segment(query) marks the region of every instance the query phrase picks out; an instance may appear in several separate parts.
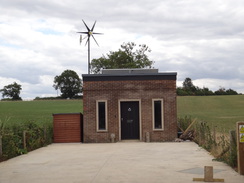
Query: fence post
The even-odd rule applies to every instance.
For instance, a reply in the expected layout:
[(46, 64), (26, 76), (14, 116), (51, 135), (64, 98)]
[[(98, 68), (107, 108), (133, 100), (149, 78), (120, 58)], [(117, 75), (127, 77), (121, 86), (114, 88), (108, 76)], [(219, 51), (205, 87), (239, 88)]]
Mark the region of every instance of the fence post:
[(213, 135), (214, 143), (218, 142), (217, 141), (216, 136), (216, 130), (217, 126), (214, 126), (213, 131)]
[(238, 164), (236, 164), (237, 162), (235, 158), (237, 158), (237, 142), (236, 135), (237, 137), (236, 132), (236, 130), (231, 130), (230, 132), (229, 130), (230, 140), (230, 158), (229, 156), (231, 166), (235, 166)]
[(23, 148), (26, 149), (26, 131), (24, 129), (23, 134)]
[(237, 147), (238, 163), (238, 170), (239, 174), (244, 175), (244, 122), (237, 122)]
[(43, 130), (44, 130), (43, 144), (41, 145), (48, 144), (46, 143), (47, 135), (47, 130), (45, 126)]
[(0, 134), (0, 156), (1, 158), (3, 154), (2, 143), (2, 136)]

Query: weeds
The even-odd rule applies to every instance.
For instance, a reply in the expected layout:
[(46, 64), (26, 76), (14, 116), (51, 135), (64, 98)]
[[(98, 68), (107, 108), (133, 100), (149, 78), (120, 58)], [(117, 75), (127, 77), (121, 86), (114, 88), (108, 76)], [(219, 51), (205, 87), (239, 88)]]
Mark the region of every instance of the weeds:
[[(215, 129), (213, 130), (209, 127), (208, 123), (204, 121), (197, 121), (192, 128), (193, 128), (194, 134), (194, 139), (193, 139), (197, 144), (205, 149), (211, 153), (215, 158), (214, 160), (221, 161), (222, 161), (234, 168), (237, 166), (237, 152), (236, 135), (234, 130), (230, 134), (230, 138), (225, 134), (216, 134)], [(185, 129), (191, 124), (193, 120), (188, 116), (186, 116), (186, 117), (178, 119), (178, 124), (179, 128)]]
[[(0, 127), (0, 132), (2, 136), (2, 157), (0, 160), (5, 160), (22, 154), (26, 154), (28, 152), (47, 145), (51, 143), (52, 141), (52, 123), (48, 124), (48, 123), (42, 126), (37, 124), (33, 121), (28, 122), (24, 123), (14, 124), (10, 126), (6, 126), (3, 128), (2, 122), (1, 120)], [(26, 137), (25, 141), (26, 147), (24, 147), (24, 143), (23, 134), (24, 130), (26, 133)]]
[(186, 130), (189, 125), (190, 127), (190, 125), (192, 122), (192, 120), (190, 116), (186, 116), (183, 118), (178, 118), (178, 126), (181, 131), (185, 131)]
[(0, 136), (3, 136), (5, 127), (5, 125), (10, 119), (10, 117), (6, 117), (5, 120), (1, 120), (0, 118)]

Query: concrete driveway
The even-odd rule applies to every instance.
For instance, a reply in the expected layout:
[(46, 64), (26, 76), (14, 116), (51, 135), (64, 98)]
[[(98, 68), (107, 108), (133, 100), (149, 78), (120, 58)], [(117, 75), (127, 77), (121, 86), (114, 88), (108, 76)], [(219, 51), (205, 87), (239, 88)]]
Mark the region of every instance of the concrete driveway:
[(206, 151), (202, 149), (192, 142), (174, 143), (155, 143), (133, 142), (121, 142), (119, 143), (97, 144), (82, 144), (78, 143), (72, 144), (53, 144), (7, 161), (0, 163), (0, 183), (90, 183), (94, 182), (114, 183), (118, 182), (139, 183), (184, 183), (193, 182), (193, 178), (203, 178), (203, 166), (214, 166), (214, 178), (224, 178), (226, 183), (244, 183), (244, 176), (241, 176), (225, 164), (220, 162), (212, 161), (213, 157), (209, 155)]

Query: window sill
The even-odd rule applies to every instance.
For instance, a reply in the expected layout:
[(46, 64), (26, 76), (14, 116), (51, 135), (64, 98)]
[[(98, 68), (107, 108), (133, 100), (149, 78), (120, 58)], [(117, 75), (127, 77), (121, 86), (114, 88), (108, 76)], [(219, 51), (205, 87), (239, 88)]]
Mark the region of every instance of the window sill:
[(104, 133), (108, 132), (108, 130), (97, 130), (97, 133)]
[(164, 131), (164, 129), (153, 129), (153, 131)]

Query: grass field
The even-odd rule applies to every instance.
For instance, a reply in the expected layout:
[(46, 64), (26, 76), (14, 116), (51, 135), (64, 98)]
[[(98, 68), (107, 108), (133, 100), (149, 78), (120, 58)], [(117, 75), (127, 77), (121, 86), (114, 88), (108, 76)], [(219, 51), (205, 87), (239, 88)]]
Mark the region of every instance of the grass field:
[(178, 117), (183, 117), (187, 115), (197, 119), (202, 120), (208, 122), (210, 127), (217, 126), (217, 130), (223, 132), (227, 132), (230, 130), (235, 129), (236, 121), (244, 121), (244, 95), (234, 95), (230, 96), (186, 96), (177, 98), (177, 103)]
[[(178, 117), (190, 116), (193, 118), (198, 118), (199, 120), (203, 120), (207, 122), (212, 126), (217, 126), (219, 131), (225, 131), (227, 132), (231, 129), (235, 129), (235, 125), (237, 121), (244, 121), (244, 95), (235, 95), (231, 96), (186, 96), (177, 98), (177, 107)], [(30, 101), (8, 102), (0, 101), (0, 120), (4, 121), (6, 118), (10, 118), (8, 124), (21, 122), (32, 121), (39, 123), (52, 122), (52, 113), (75, 113), (83, 111), (83, 105), (82, 100), (51, 100), (47, 101), (43, 100), (44, 101)]]
[(7, 124), (18, 123), (22, 122), (33, 121), (37, 123), (41, 123), (52, 122), (52, 114), (59, 113), (78, 113), (83, 111), (83, 105), (82, 100), (43, 100), (41, 101), (10, 101), (6, 102), (2, 101), (0, 103), (0, 120), (5, 121), (9, 118)]

